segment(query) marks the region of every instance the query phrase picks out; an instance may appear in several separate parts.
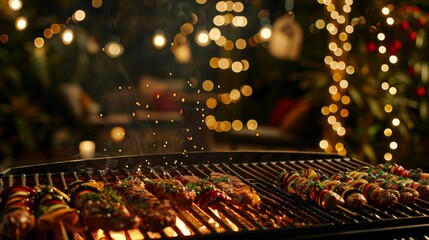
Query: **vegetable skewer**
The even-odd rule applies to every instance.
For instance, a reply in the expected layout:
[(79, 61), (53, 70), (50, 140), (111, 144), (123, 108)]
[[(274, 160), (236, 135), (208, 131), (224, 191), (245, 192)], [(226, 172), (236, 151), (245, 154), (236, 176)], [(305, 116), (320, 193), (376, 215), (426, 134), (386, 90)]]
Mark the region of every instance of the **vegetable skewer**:
[(361, 191), (365, 198), (370, 201), (379, 206), (385, 206), (390, 207), (397, 203), (400, 196), (400, 194), (397, 190), (391, 189), (385, 189), (381, 187), (377, 184), (372, 182), (369, 182), (363, 179), (355, 179), (343, 173), (337, 173), (330, 178), (333, 180), (338, 180), (346, 183), (351, 187), (355, 188)]
[(13, 239), (19, 239), (26, 236), (30, 232), (34, 230), (36, 223), (34, 212), (34, 196), (35, 192), (33, 188), (28, 187), (24, 186), (15, 186), (4, 189), (1, 194), (1, 199), (2, 211), (0, 215), (0, 230), (1, 236), (6, 237)]
[[(371, 173), (378, 177), (391, 181), (397, 182), (398, 184), (402, 184), (406, 187), (414, 189), (419, 193), (419, 198), (425, 200), (429, 201), (429, 181), (426, 179), (420, 179), (420, 176), (426, 176), (419, 173), (423, 173), (420, 169), (414, 170), (406, 170), (401, 166), (394, 164), (392, 166), (385, 164), (383, 165), (381, 164), (375, 167), (362, 166), (355, 170), (361, 172), (366, 172)], [(414, 172), (414, 174), (411, 173)]]
[(312, 180), (302, 176), (296, 171), (289, 171), (284, 170), (280, 175), (278, 181), (279, 179), (280, 186), (284, 191), (299, 196), (306, 201), (308, 199), (314, 202), (320, 207), (327, 210), (333, 210), (341, 207), (345, 203), (343, 198), (338, 194), (332, 191), (325, 188), (319, 184), (317, 184)]
[(347, 183), (336, 180), (330, 179), (327, 175), (319, 174), (312, 168), (308, 168), (303, 171), (302, 175), (316, 182), (319, 181), (322, 186), (337, 193), (342, 196), (344, 200), (346, 205), (352, 208), (359, 208), (367, 204), (367, 200), (366, 199), (361, 192), (361, 191), (348, 185)]
[[(42, 186), (36, 186), (35, 189), (36, 193), (35, 198), (35, 213), (37, 221), (37, 229), (44, 231), (50, 231), (57, 232), (64, 231), (81, 233), (85, 231), (84, 225), (80, 222), (78, 210), (69, 206), (70, 199), (68, 195), (53, 186), (47, 185)], [(64, 232), (63, 235), (67, 235)]]
[(393, 180), (393, 178), (387, 179), (383, 176), (375, 175), (371, 173), (367, 172), (349, 171), (347, 175), (355, 179), (363, 179), (369, 182), (373, 182), (386, 189), (390, 189), (397, 190), (400, 194), (398, 201), (405, 204), (409, 204), (415, 202), (415, 200), (419, 198), (419, 192), (416, 190), (407, 186), (406, 186), (402, 183), (398, 181)]

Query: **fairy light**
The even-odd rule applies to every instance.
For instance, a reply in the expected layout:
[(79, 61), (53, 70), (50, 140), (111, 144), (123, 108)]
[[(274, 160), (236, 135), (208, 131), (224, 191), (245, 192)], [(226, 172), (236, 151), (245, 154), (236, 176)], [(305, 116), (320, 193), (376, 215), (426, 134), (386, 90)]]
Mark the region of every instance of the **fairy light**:
[(15, 22), (15, 26), (17, 30), (22, 31), (26, 29), (28, 25), (28, 23), (27, 18), (23, 17), (18, 17)]
[(328, 89), (331, 99), (330, 104), (322, 107), (321, 112), (326, 118), (327, 123), (331, 126), (331, 133), (326, 132), (324, 137), (319, 143), (319, 147), (326, 152), (336, 151), (339, 155), (346, 155), (347, 151), (343, 139), (347, 133), (347, 131), (344, 125), (345, 119), (349, 116), (349, 112), (347, 106), (350, 102), (350, 98), (347, 94), (347, 89), (350, 86), (346, 76), (354, 74), (355, 70), (347, 61), (347, 54), (353, 48), (349, 40), (349, 34), (354, 33), (354, 26), (348, 23), (348, 13), (351, 13), (353, 1), (349, 0), (345, 2), (342, 6), (338, 5), (334, 5), (331, 1), (326, 1), (320, 0), (319, 3), (325, 5), (326, 11), (329, 12), (330, 20), (327, 24), (322, 20), (318, 19), (315, 23), (316, 28), (321, 29), (325, 28), (330, 33), (330, 39), (328, 45), (330, 52), (324, 59), (325, 64), (330, 68), (332, 79), (331, 85)]
[(20, 10), (22, 8), (23, 4), (21, 0), (9, 0), (8, 3), (9, 6), (11, 10), (16, 11)]
[(162, 49), (167, 44), (167, 40), (163, 32), (159, 31), (155, 33), (152, 39), (154, 47), (158, 49)]
[(71, 44), (74, 38), (74, 34), (72, 30), (68, 29), (67, 29), (62, 33), (61, 37), (62, 41), (65, 45), (67, 45)]
[[(384, 72), (388, 72), (390, 68), (389, 65), (398, 64), (399, 60), (398, 56), (392, 54), (390, 57), (387, 48), (381, 43), (386, 40), (386, 35), (382, 32), (378, 32), (377, 38), (380, 42), (378, 50), (380, 54), (385, 55), (384, 59), (388, 59), (385, 63), (380, 66), (380, 71)], [(395, 127), (399, 126), (401, 122), (399, 118), (394, 117), (395, 111), (393, 104), (387, 102), (384, 106), (384, 111), (388, 118), (393, 117), (391, 122), (391, 126)], [(391, 26), (395, 24), (395, 20), (390, 16), (394, 10), (393, 5), (389, 5), (381, 8), (381, 12), (386, 18), (385, 23), (386, 21), (387, 26)], [(399, 145), (396, 141), (391, 141), (383, 157), (385, 161), (391, 161), (394, 157), (392, 151), (399, 149)], [(398, 89), (387, 82), (382, 82), (380, 86), (382, 90), (384, 90), (386, 94), (393, 96), (397, 94)], [(386, 127), (383, 133), (386, 138), (390, 138), (395, 134), (392, 128)], [(391, 97), (387, 99), (392, 99)]]

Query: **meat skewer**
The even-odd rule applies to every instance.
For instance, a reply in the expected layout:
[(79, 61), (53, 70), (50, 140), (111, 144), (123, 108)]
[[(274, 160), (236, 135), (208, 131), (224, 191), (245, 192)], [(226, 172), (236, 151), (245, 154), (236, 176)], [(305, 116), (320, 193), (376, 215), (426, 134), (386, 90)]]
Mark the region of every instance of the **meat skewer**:
[(59, 232), (64, 230), (70, 232), (74, 232), (81, 233), (85, 231), (85, 226), (80, 222), (78, 210), (69, 206), (70, 198), (68, 195), (51, 185), (46, 185), (40, 186), (40, 185), (35, 187), (36, 194), (35, 197), (35, 213), (37, 221), (36, 224), (37, 229), (43, 231), (48, 231)]
[(327, 175), (319, 174), (315, 170), (311, 168), (307, 168), (301, 175), (316, 182), (320, 182), (321, 185), (327, 189), (335, 192), (339, 194), (344, 200), (346, 205), (352, 208), (358, 208), (362, 207), (367, 204), (367, 200), (359, 190), (355, 188), (349, 186), (347, 183), (336, 180), (330, 179)]
[(84, 182), (80, 180), (77, 180), (69, 185), (69, 194), (71, 197), (71, 206), (79, 210), (81, 219), (90, 231), (99, 229), (117, 231), (136, 228), (140, 224), (141, 220), (136, 216), (132, 215), (122, 202), (120, 202), (120, 197), (114, 194), (108, 195), (102, 191), (103, 184), (93, 181)]
[[(397, 190), (400, 194), (398, 201), (405, 204), (409, 204), (415, 202), (415, 200), (419, 198), (419, 193), (416, 189), (408, 187), (401, 183), (390, 178), (390, 180), (386, 180), (385, 175), (384, 177), (380, 177), (371, 173), (365, 172), (351, 171), (346, 174), (348, 175), (355, 179), (364, 179), (369, 182), (373, 182), (386, 189), (390, 189)], [(396, 178), (394, 175), (392, 176)]]
[(332, 210), (340, 208), (345, 203), (343, 198), (338, 194), (319, 185), (318, 185), (312, 180), (302, 176), (296, 171), (289, 171), (284, 170), (280, 175), (278, 181), (279, 179), (280, 186), (285, 192), (297, 195), (298, 196), (305, 200), (310, 200), (316, 203), (320, 208), (328, 210)]
[(400, 194), (397, 190), (391, 189), (385, 189), (379, 186), (377, 183), (369, 182), (363, 179), (355, 179), (346, 174), (342, 173), (337, 173), (339, 174), (335, 174), (330, 178), (333, 180), (338, 180), (346, 183), (351, 187), (355, 188), (361, 191), (365, 198), (370, 201), (379, 206), (383, 206), (390, 207), (397, 203), (400, 196)]
[(245, 207), (249, 205), (253, 207), (257, 207), (261, 203), (261, 199), (257, 193), (253, 188), (246, 184), (241, 181), (238, 177), (218, 172), (211, 172), (208, 180), (213, 183), (219, 188), (228, 194), (232, 199), (232, 203), (237, 205), (241, 207)]
[(203, 207), (215, 206), (219, 201), (230, 202), (232, 198), (223, 191), (219, 189), (212, 183), (204, 179), (199, 178), (198, 176), (192, 175), (178, 175), (173, 178), (179, 181), (190, 191), (195, 192), (196, 196), (194, 201), (199, 207)]
[(177, 215), (168, 200), (160, 200), (145, 188), (145, 183), (138, 178), (133, 177), (129, 177), (121, 181), (111, 184), (105, 185), (105, 191), (109, 192), (113, 192), (121, 198), (132, 214), (136, 215), (142, 219), (142, 224), (146, 230), (158, 232), (167, 227), (174, 226)]
[(24, 186), (11, 186), (11, 187), (4, 189), (0, 195), (2, 210), (0, 217), (0, 232), (1, 236), (6, 237), (12, 239), (19, 239), (25, 236), (30, 232), (35, 229), (36, 221), (34, 213), (34, 196), (35, 192), (33, 188), (28, 187)]
[[(429, 200), (429, 180), (419, 180), (419, 174), (412, 174), (416, 177), (411, 177), (411, 172), (396, 164), (391, 167), (383, 167), (381, 164), (375, 167), (363, 166), (355, 170), (361, 172), (367, 172), (373, 174), (379, 178), (387, 179), (390, 182), (394, 181), (398, 184), (403, 185), (408, 188), (415, 189), (419, 194), (419, 198), (425, 200)], [(422, 170), (415, 170), (415, 172), (419, 172)]]

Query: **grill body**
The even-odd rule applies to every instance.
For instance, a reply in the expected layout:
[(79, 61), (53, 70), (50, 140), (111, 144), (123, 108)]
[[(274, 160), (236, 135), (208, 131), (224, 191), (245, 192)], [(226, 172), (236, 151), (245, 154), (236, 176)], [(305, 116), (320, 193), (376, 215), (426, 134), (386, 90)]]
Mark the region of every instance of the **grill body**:
[[(176, 227), (172, 229), (173, 235), (165, 231), (155, 236), (140, 229), (141, 235), (146, 239), (158, 238), (225, 239), (302, 239), (343, 239), (347, 237), (367, 237), (385, 239), (411, 238), (416, 239), (424, 239), (429, 232), (429, 203), (420, 199), (411, 205), (397, 204), (390, 208), (380, 208), (368, 205), (360, 209), (347, 209), (335, 211), (324, 211), (311, 202), (304, 201), (296, 196), (285, 193), (277, 185), (277, 179), (282, 170), (299, 170), (312, 167), (328, 175), (354, 169), (367, 163), (354, 159), (331, 154), (308, 152), (270, 151), (232, 151), (230, 152), (199, 152), (144, 155), (101, 158), (85, 160), (77, 160), (11, 168), (4, 170), (1, 174), (0, 188), (18, 185), (34, 186), (40, 184), (49, 184), (64, 190), (72, 182), (78, 179), (109, 182), (140, 172), (151, 178), (170, 178), (176, 175), (196, 175), (203, 178), (208, 176), (211, 172), (221, 172), (234, 175), (253, 187), (260, 195), (263, 203), (258, 210), (250, 208), (242, 209), (228, 205), (221, 205), (215, 214), (212, 209), (204, 209), (194, 206), (188, 211), (177, 211), (179, 217), (187, 227), (189, 234)], [(132, 239), (129, 233), (125, 233), (125, 239)], [(114, 237), (107, 232), (107, 239)], [(89, 232), (85, 238), (91, 239)]]

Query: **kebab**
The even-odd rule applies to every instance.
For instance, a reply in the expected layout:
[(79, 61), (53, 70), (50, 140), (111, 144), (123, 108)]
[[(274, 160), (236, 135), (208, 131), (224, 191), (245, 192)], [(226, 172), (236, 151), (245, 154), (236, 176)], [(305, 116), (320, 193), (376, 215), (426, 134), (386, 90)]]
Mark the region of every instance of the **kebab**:
[(71, 206), (79, 210), (81, 219), (90, 231), (99, 229), (117, 231), (136, 228), (140, 224), (141, 220), (136, 216), (132, 215), (121, 201), (121, 198), (114, 193), (108, 194), (102, 191), (103, 185), (102, 183), (93, 181), (84, 182), (81, 180), (77, 180), (69, 185), (69, 194), (71, 197)]
[(179, 181), (190, 191), (195, 192), (196, 196), (194, 201), (198, 206), (203, 208), (211, 206), (215, 206), (219, 201), (231, 202), (232, 198), (225, 193), (225, 192), (218, 188), (212, 183), (206, 180), (207, 179), (202, 179), (197, 176), (193, 175), (178, 175), (173, 178)]
[(74, 232), (81, 233), (85, 231), (85, 227), (79, 220), (79, 214), (77, 209), (69, 207), (70, 198), (68, 195), (53, 186), (49, 185), (44, 185), (42, 186), (36, 186), (35, 188), (36, 194), (34, 199), (35, 205), (35, 213), (37, 221), (36, 224), (37, 229), (43, 231), (48, 231), (59, 232), (64, 229), (69, 232)]
[(344, 199), (340, 195), (336, 193), (331, 190), (327, 189), (320, 184), (318, 184), (312, 180), (300, 175), (300, 173), (293, 171), (289, 171), (283, 170), (280, 175), (278, 180), (280, 184), (280, 186), (285, 192), (296, 195), (300, 197), (304, 200), (311, 200), (323, 209), (329, 210), (333, 210), (341, 207), (345, 203)]
[(419, 198), (419, 192), (413, 188), (407, 187), (402, 183), (398, 181), (393, 180), (397, 176), (389, 174), (393, 177), (386, 178), (386, 175), (382, 176), (375, 175), (368, 172), (351, 171), (346, 174), (355, 179), (364, 179), (369, 182), (373, 182), (386, 189), (390, 189), (397, 190), (400, 194), (398, 201), (405, 204), (409, 204), (415, 202), (415, 200)]
[(232, 199), (232, 203), (242, 207), (249, 205), (253, 207), (257, 207), (261, 203), (261, 199), (257, 193), (253, 188), (246, 184), (241, 181), (238, 177), (218, 172), (211, 172), (208, 180), (213, 183), (219, 188), (228, 194)]
[(166, 199), (174, 206), (181, 210), (189, 210), (191, 207), (197, 196), (195, 191), (191, 191), (184, 186), (179, 180), (175, 179), (150, 179), (142, 176), (146, 189), (161, 199)]
[(128, 208), (132, 214), (139, 216), (142, 220), (142, 224), (144, 228), (150, 231), (158, 232), (167, 227), (174, 226), (177, 215), (173, 208), (170, 204), (168, 200), (160, 200), (145, 188), (145, 183), (137, 178), (129, 177), (121, 181), (105, 186), (104, 191), (110, 194), (119, 196)]
[(333, 180), (338, 180), (346, 183), (351, 187), (355, 188), (361, 191), (365, 198), (370, 201), (379, 206), (385, 206), (389, 207), (397, 203), (400, 196), (400, 194), (397, 190), (391, 189), (385, 189), (381, 187), (377, 184), (372, 182), (369, 182), (364, 179), (355, 179), (348, 175), (343, 173), (337, 173), (330, 178)]
[[(410, 174), (406, 173), (402, 166), (398, 166), (394, 168), (390, 168), (393, 173), (389, 171), (385, 171), (385, 170), (378, 166), (377, 167), (361, 166), (355, 171), (363, 172), (367, 172), (372, 174), (379, 178), (385, 179), (391, 183), (395, 181), (398, 185), (413, 189), (417, 191), (420, 199), (429, 200), (429, 186), (427, 180), (416, 181), (409, 177), (404, 176), (411, 176)], [(379, 165), (382, 166), (384, 165)]]
[(1, 207), (2, 211), (0, 215), (0, 232), (1, 236), (6, 237), (12, 239), (19, 239), (25, 236), (30, 232), (34, 230), (36, 223), (34, 212), (34, 196), (35, 192), (33, 188), (28, 187), (24, 186), (15, 186), (4, 189), (0, 195), (1, 203)]
[(327, 175), (319, 174), (312, 168), (308, 168), (301, 172), (301, 176), (303, 176), (316, 182), (320, 182), (321, 185), (325, 188), (333, 191), (339, 194), (344, 200), (346, 205), (352, 208), (359, 208), (367, 204), (367, 200), (359, 190), (350, 186), (346, 183), (338, 180), (334, 180), (330, 179)]

